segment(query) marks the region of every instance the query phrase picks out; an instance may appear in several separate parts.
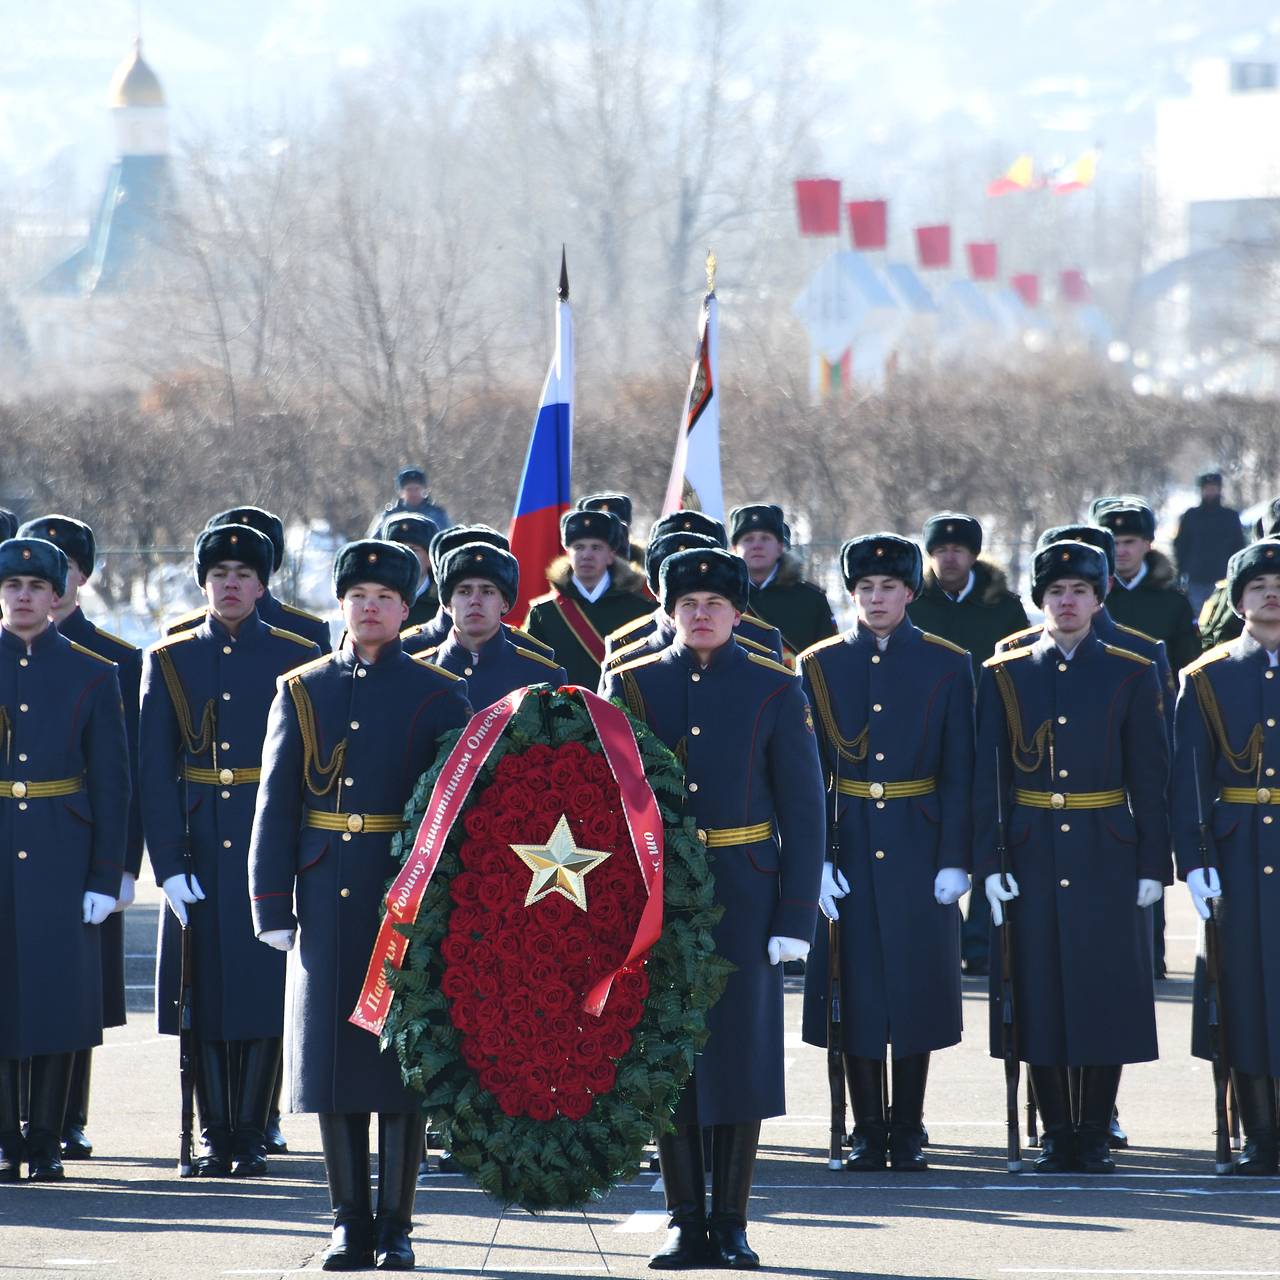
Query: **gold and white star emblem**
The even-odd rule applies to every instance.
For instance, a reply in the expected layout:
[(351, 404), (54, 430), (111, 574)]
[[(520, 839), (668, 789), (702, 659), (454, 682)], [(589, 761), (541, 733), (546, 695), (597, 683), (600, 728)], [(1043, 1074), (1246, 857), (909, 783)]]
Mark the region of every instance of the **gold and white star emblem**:
[(596, 851), (578, 847), (573, 838), (566, 815), (561, 816), (547, 843), (540, 845), (511, 844), (510, 848), (534, 872), (524, 906), (530, 906), (552, 893), (560, 893), (586, 912), (585, 876), (612, 855), (610, 851)]

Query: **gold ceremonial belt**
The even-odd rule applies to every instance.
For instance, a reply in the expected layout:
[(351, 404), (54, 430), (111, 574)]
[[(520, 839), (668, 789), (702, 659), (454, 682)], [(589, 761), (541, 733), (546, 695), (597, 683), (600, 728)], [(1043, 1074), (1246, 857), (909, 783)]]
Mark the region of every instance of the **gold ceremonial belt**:
[(50, 798), (70, 795), (82, 791), (84, 784), (83, 776), (40, 782), (28, 782), (22, 781), (0, 782), (0, 798), (10, 798), (19, 800), (37, 798)]
[(920, 797), (933, 793), (936, 789), (936, 778), (929, 777), (910, 781), (896, 782), (869, 782), (841, 779), (838, 785), (839, 794), (843, 795), (876, 800)]
[(1219, 794), (1219, 801), (1226, 803), (1253, 805), (1259, 805), (1280, 804), (1280, 789), (1263, 788), (1243, 788), (1223, 787)]
[(184, 765), (183, 776), (188, 781), (213, 785), (229, 786), (238, 784), (257, 783), (261, 780), (262, 771), (260, 767), (231, 769), (225, 768), (218, 770)]
[(1127, 800), (1123, 789), (1090, 793), (1064, 793), (1027, 790), (1017, 788), (1014, 792), (1014, 802), (1020, 806), (1054, 810), (1067, 809), (1085, 810), (1106, 808), (1124, 804)]
[(307, 809), (304, 821), (307, 827), (331, 831), (377, 833), (392, 833), (405, 830), (409, 827), (400, 814), (367, 814), (331, 812)]
[(724, 829), (698, 829), (698, 836), (708, 848), (724, 847), (762, 842), (773, 838), (774, 828), (772, 821), (767, 821), (750, 826)]

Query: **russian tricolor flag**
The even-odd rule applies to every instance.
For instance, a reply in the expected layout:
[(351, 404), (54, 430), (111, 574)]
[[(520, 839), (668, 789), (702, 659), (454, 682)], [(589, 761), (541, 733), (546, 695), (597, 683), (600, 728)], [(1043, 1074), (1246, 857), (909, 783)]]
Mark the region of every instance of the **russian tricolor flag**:
[(571, 487), (574, 355), (573, 325), (569, 297), (566, 261), (563, 252), (557, 300), (555, 352), (546, 378), (523, 469), (510, 531), (511, 550), (520, 564), (519, 594), (510, 614), (514, 619), (524, 620), (531, 600), (548, 592), (547, 567), (561, 552), (560, 517), (572, 505)]

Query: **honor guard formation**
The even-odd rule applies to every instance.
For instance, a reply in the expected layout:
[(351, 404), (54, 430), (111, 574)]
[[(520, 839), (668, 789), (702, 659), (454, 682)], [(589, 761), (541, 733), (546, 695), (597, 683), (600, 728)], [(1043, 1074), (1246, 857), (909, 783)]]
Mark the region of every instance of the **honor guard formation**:
[[(713, 856), (717, 951), (734, 966), (670, 1125), (655, 1135), (670, 1228), (653, 1269), (760, 1266), (746, 1235), (761, 1120), (784, 1114), (783, 966), (803, 973), (803, 1041), (826, 1049), (832, 1104), (831, 1167), (854, 1174), (927, 1170), (925, 1100), (932, 1057), (961, 1041), (963, 973), (988, 979), (990, 1053), (1005, 1063), (1010, 1168), (1019, 1165), (1019, 1081), (1025, 1073), (1041, 1133), (1035, 1171), (1107, 1175), (1127, 1141), (1116, 1104), (1124, 1065), (1158, 1058), (1154, 980), (1164, 974), (1163, 894), (1177, 873), (1205, 924), (1190, 1053), (1213, 1063), (1219, 1173), (1276, 1175), (1280, 1018), (1280, 549), (1280, 498), (1248, 542), (1214, 472), (1201, 476), (1202, 503), (1183, 515), (1171, 561), (1155, 548), (1156, 514), (1138, 495), (1099, 496), (1083, 523), (1046, 526), (1030, 560), (1032, 622), (969, 514), (943, 511), (926, 520), (919, 542), (887, 531), (851, 537), (839, 550), (842, 632), (824, 588), (805, 578), (782, 507), (739, 505), (724, 522), (693, 509), (664, 515), (639, 544), (625, 493), (591, 494), (560, 519), (563, 556), (545, 568), (549, 589), (517, 619), (521, 565), (496, 529), (452, 523), (411, 466), (366, 538), (342, 546), (332, 568), (342, 631), (272, 594), (286, 546), (281, 519), (252, 505), (215, 513), (194, 540), (192, 571), (204, 601), (142, 652), (86, 619), (78, 595), (96, 568), (95, 531), (71, 516), (0, 517), (0, 946), (0, 1182), (62, 1180), (65, 1161), (88, 1158), (93, 1049), (125, 1018), (123, 921), (145, 853), (164, 896), (155, 987), (159, 1033), (179, 1037), (185, 1169), (199, 1178), (260, 1177), (285, 1144), (278, 1113), (317, 1113), (333, 1217), (324, 1270), (413, 1268), (410, 1233), (426, 1121), (394, 1053), (347, 1020), (364, 981), (406, 804), (446, 733), (513, 690), (539, 683), (595, 689), (647, 724), (685, 767), (684, 810)], [(1228, 1098), (1244, 1126), (1241, 1152), (1228, 1147)]]

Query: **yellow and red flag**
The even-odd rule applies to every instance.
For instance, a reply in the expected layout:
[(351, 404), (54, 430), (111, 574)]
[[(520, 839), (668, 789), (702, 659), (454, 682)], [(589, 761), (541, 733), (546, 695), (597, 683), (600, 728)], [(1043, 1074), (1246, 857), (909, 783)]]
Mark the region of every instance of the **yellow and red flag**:
[(1098, 152), (1095, 148), (1084, 153), (1071, 163), (1054, 173), (1049, 183), (1054, 194), (1061, 194), (1090, 187), (1094, 183), (1097, 169)]
[(1002, 176), (988, 184), (986, 194), (990, 197), (999, 196), (1021, 191), (1030, 190), (1035, 184), (1033, 160), (1031, 154), (1023, 154), (1018, 156)]

